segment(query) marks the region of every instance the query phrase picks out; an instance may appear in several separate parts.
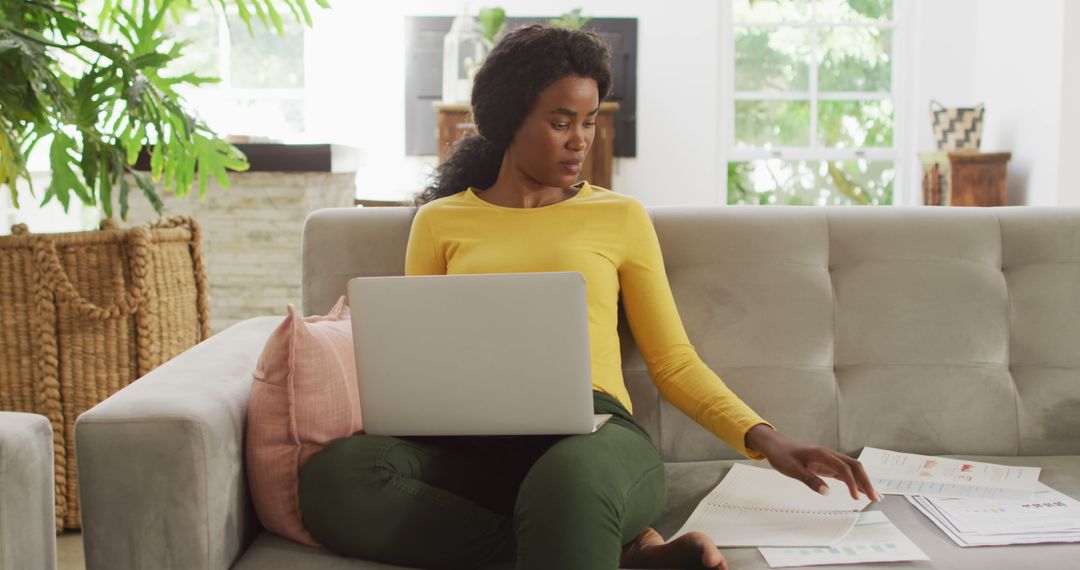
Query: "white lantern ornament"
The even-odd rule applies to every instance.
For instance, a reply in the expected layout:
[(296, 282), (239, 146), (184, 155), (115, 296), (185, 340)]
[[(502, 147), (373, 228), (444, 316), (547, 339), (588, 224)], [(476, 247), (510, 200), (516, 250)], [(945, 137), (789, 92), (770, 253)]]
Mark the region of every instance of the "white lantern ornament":
[(466, 5), (462, 13), (454, 19), (450, 31), (444, 38), (442, 99), (443, 103), (470, 103), (473, 80), (489, 50), (488, 44), (476, 19), (469, 15)]

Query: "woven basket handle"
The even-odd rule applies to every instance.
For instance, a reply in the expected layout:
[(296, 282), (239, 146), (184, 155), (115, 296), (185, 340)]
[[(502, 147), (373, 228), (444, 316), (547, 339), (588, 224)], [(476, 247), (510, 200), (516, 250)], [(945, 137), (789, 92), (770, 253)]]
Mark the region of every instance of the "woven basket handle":
[[(38, 274), (44, 286), (53, 291), (61, 301), (66, 302), (75, 313), (90, 320), (103, 321), (129, 315), (137, 311), (147, 300), (147, 278), (150, 260), (149, 249), (151, 238), (149, 230), (143, 226), (129, 229), (126, 238), (126, 247), (132, 262), (132, 282), (129, 289), (118, 302), (103, 307), (92, 303), (79, 294), (61, 265), (55, 242), (47, 236), (36, 236), (33, 246), (34, 261), (38, 268)], [(116, 229), (115, 221), (107, 220), (101, 223), (101, 230)]]

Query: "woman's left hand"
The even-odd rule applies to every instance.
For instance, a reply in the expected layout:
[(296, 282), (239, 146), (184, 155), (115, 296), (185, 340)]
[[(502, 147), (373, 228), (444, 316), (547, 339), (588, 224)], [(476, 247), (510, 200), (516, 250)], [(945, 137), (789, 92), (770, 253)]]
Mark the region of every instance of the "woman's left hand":
[(764, 455), (776, 471), (800, 481), (816, 492), (826, 495), (829, 487), (819, 476), (831, 477), (846, 483), (853, 499), (858, 499), (858, 491), (863, 493), (872, 500), (880, 501), (883, 497), (873, 487), (861, 463), (854, 459), (826, 447), (802, 444), (774, 430), (766, 424), (757, 424), (746, 433), (746, 443), (747, 447)]

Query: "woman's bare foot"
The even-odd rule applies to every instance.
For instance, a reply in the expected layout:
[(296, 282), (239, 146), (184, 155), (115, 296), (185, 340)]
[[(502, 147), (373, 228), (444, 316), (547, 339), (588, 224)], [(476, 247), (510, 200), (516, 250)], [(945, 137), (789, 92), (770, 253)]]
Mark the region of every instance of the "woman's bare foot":
[(702, 532), (692, 532), (666, 543), (656, 530), (650, 527), (646, 529), (631, 543), (623, 547), (619, 566), (626, 568), (675, 568), (728, 570), (726, 560), (710, 538)]

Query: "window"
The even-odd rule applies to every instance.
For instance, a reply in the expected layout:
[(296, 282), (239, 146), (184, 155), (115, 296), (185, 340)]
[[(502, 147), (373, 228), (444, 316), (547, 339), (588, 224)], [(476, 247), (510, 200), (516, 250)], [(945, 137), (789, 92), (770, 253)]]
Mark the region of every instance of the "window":
[(897, 123), (897, 66), (895, 62), (897, 24), (892, 0), (732, 0), (727, 70), (724, 135), (727, 146), (727, 204), (838, 205), (842, 204), (893, 205), (897, 173), (902, 171), (894, 127)]
[(284, 37), (278, 36), (276, 30), (266, 28), (253, 14), (250, 33), (234, 7), (230, 7), (227, 24), (220, 8), (199, 10), (185, 15), (173, 31), (178, 38), (191, 41), (175, 69), (177, 75), (192, 72), (200, 75), (221, 77), (221, 82), (205, 84), (196, 89), (184, 90), (182, 94), (211, 128), (223, 135), (240, 135), (285, 140), (295, 139), (307, 132), (304, 46), (305, 40), (305, 26), (287, 13), (282, 18)]

